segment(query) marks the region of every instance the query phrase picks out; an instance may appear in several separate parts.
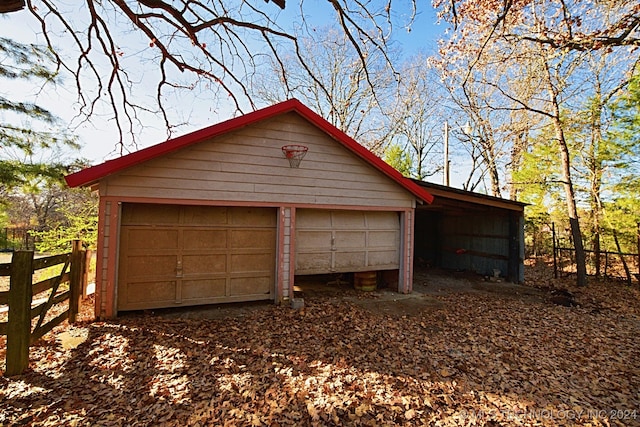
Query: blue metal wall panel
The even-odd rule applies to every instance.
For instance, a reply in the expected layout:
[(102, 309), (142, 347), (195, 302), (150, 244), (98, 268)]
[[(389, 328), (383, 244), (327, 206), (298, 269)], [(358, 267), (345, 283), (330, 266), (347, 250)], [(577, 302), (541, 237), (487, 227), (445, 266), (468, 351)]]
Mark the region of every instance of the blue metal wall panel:
[(440, 236), (442, 255), (442, 268), (471, 271), (486, 276), (494, 276), (494, 270), (500, 270), (500, 275), (504, 276), (508, 273), (509, 245), (509, 217), (502, 215), (475, 215), (456, 216), (446, 215), (442, 217)]

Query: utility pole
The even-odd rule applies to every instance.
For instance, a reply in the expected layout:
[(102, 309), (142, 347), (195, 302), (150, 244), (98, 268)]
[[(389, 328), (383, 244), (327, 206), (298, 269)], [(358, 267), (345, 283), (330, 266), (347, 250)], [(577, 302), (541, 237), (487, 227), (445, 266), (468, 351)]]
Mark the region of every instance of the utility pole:
[(448, 186), (450, 185), (449, 176), (449, 128), (447, 120), (444, 123), (444, 164), (443, 181), (443, 185)]

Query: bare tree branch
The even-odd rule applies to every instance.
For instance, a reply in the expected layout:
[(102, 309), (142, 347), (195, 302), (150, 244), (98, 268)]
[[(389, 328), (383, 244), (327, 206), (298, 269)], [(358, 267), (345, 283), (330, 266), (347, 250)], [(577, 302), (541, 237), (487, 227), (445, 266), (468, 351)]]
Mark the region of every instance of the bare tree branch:
[[(172, 110), (170, 100), (175, 90), (207, 90), (210, 107), (230, 104), (237, 114), (257, 107), (253, 80), (269, 70), (269, 64), (277, 64), (281, 69), (269, 76), (289, 88), (288, 61), (283, 60), (293, 52), (298, 62), (315, 84), (322, 86), (321, 81), (302, 55), (298, 39), (309, 28), (304, 0), (300, 1), (299, 14), (302, 26), (294, 27), (290, 20), (279, 20), (279, 11), (285, 7), (285, 0), (267, 0), (264, 5), (247, 1), (219, 0), (85, 0), (65, 6), (51, 0), (25, 0), (28, 10), (39, 22), (42, 36), (55, 57), (59, 68), (71, 76), (77, 93), (78, 121), (83, 122), (106, 110), (120, 136), (116, 149), (122, 154), (130, 144), (135, 145), (137, 132), (147, 124), (149, 114), (161, 119), (169, 137), (181, 123), (176, 123), (176, 112)], [(354, 48), (363, 67), (365, 80), (376, 98), (378, 89), (375, 80), (369, 72), (367, 56), (374, 52), (386, 61), (390, 72), (394, 73), (387, 43), (396, 20), (390, 0), (327, 0), (336, 23)], [(406, 24), (410, 25), (416, 12), (416, 0), (409, 0), (413, 10)], [(9, 10), (0, 7), (0, 14)]]
[(3, 0), (1, 1), (0, 2), (0, 13), (3, 13), (16, 12), (25, 8), (25, 0)]

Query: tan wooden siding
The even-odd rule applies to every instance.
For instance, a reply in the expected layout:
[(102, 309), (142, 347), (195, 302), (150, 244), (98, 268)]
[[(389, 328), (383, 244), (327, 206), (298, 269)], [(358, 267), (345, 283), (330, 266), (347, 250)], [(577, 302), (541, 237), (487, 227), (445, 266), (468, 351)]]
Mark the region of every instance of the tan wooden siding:
[(275, 273), (276, 209), (137, 204), (124, 204), (122, 209), (118, 285), (118, 310), (125, 310), (180, 306), (249, 300), (272, 299), (274, 294)]
[(296, 216), (296, 274), (320, 274), (338, 272), (352, 272), (376, 270), (398, 269), (400, 264), (400, 225), (399, 214), (395, 212), (336, 211), (307, 209), (298, 209)]
[(102, 245), (101, 256), (100, 265), (101, 271), (97, 272), (96, 276), (96, 280), (100, 280), (100, 284), (96, 283), (96, 292), (100, 293), (97, 297), (99, 305), (96, 309), (98, 316), (103, 316), (109, 310), (108, 303), (109, 299), (107, 294), (112, 290), (108, 288), (109, 282), (109, 242), (111, 235), (111, 224), (110, 224), (112, 209), (117, 209), (117, 204), (107, 201), (104, 205), (104, 213), (101, 219), (103, 223), (99, 225), (99, 241)]
[[(358, 206), (373, 206), (407, 208), (413, 207), (414, 197), (399, 185), (355, 155), (295, 113), (290, 113), (240, 130), (212, 141), (207, 141), (129, 169), (106, 179), (106, 196), (119, 197), (153, 197), (171, 199), (246, 201), (278, 204), (283, 203)], [(298, 169), (289, 167), (288, 161), (282, 155), (281, 147), (287, 144), (304, 144), (310, 148)]]
[(292, 227), (291, 208), (283, 208), (283, 240), (283, 246), (282, 250), (283, 252), (282, 269), (283, 267), (282, 284), (283, 298), (293, 298), (293, 291), (291, 287), (290, 273), (291, 269), (292, 235)]

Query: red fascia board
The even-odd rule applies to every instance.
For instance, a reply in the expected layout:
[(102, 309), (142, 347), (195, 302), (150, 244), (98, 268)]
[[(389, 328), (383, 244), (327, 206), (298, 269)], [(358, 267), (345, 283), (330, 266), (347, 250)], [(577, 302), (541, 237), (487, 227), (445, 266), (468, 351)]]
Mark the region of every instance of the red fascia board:
[(65, 180), (70, 187), (76, 187), (90, 185), (107, 176), (157, 157), (173, 152), (191, 145), (238, 129), (263, 120), (288, 112), (295, 111), (377, 169), (395, 181), (418, 198), (428, 203), (432, 203), (434, 197), (430, 193), (404, 176), (377, 156), (296, 99), (291, 99), (238, 117), (138, 151), (82, 170), (78, 172), (65, 176)]
[(90, 167), (69, 175), (65, 176), (65, 180), (70, 187), (76, 187), (90, 185), (107, 176), (157, 157), (173, 152), (210, 138), (215, 137), (251, 124), (294, 109), (291, 100), (235, 118), (193, 132), (143, 149), (121, 157)]

